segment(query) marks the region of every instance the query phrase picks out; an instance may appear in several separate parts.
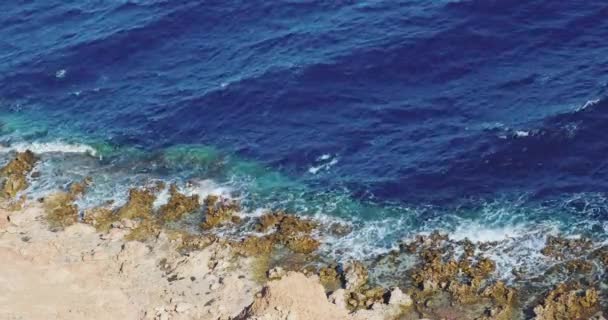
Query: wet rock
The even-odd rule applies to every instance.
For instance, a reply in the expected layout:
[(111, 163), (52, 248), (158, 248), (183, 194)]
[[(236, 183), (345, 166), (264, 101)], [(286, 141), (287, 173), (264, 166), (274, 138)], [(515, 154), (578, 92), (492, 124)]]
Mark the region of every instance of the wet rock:
[(1, 197), (7, 199), (13, 199), (19, 192), (24, 190), (28, 187), (27, 176), (33, 169), (37, 160), (36, 156), (31, 151), (27, 150), (28, 151), (17, 153), (15, 157), (10, 162), (0, 169), (0, 177), (3, 178), (1, 185)]
[(571, 273), (590, 273), (593, 269), (593, 265), (591, 261), (580, 259), (576, 259), (574, 260), (570, 260), (565, 263), (565, 268)]
[(536, 320), (548, 320), (571, 319), (582, 319), (590, 316), (597, 311), (599, 295), (598, 291), (594, 288), (584, 289), (578, 284), (558, 284), (555, 289), (549, 292), (544, 300), (541, 304), (534, 308), (534, 312), (536, 315)]
[(266, 232), (273, 228), (275, 228), (283, 219), (283, 218), (287, 215), (281, 212), (276, 213), (266, 214), (260, 217), (258, 223), (255, 229), (259, 232)]
[(277, 243), (285, 246), (295, 253), (309, 254), (317, 250), (320, 245), (319, 241), (311, 236), (311, 232), (316, 228), (317, 223), (313, 221), (302, 219), (294, 215), (286, 214), (282, 212), (277, 212), (264, 215), (259, 218), (256, 230), (260, 232), (266, 232), (273, 229), (276, 231), (267, 237)]
[(355, 290), (367, 283), (368, 279), (368, 271), (366, 267), (360, 262), (356, 261), (351, 261), (353, 262), (348, 263), (344, 269), (344, 275), (345, 289), (349, 291)]
[(208, 195), (204, 201), (205, 209), (205, 221), (201, 225), (202, 228), (206, 230), (216, 227), (231, 221), (233, 214), (239, 211), (240, 207), (237, 202), (226, 198), (219, 197), (215, 195)]
[(277, 212), (275, 213), (267, 214), (260, 217), (256, 229), (260, 232), (265, 232), (275, 227), (277, 232), (278, 233), (284, 236), (289, 236), (299, 234), (309, 234), (317, 227), (317, 223), (311, 220), (302, 219), (294, 215), (283, 213), (285, 212)]
[(559, 236), (553, 236), (551, 235), (547, 237), (545, 247), (541, 251), (542, 254), (546, 256), (551, 257), (557, 260), (563, 260), (581, 255), (588, 251), (591, 247), (592, 243), (589, 239), (583, 238), (566, 238)]
[(597, 249), (591, 253), (591, 258), (596, 259), (597, 259), (606, 267), (608, 267), (608, 246), (604, 246)]
[(516, 298), (516, 290), (512, 288), (507, 286), (504, 282), (498, 281), (490, 286), (486, 287), (482, 294), (484, 296), (492, 299), (497, 302), (501, 304), (509, 304), (509, 305), (514, 303)]
[(166, 222), (179, 220), (185, 215), (197, 211), (200, 207), (199, 196), (197, 195), (187, 196), (179, 192), (178, 187), (174, 184), (172, 184), (169, 189), (170, 197), (168, 203), (160, 207), (159, 211), (161, 219)]
[(129, 191), (129, 197), (127, 203), (122, 207), (118, 211), (118, 216), (122, 219), (137, 219), (135, 218), (147, 219), (151, 218), (153, 213), (153, 205), (156, 198), (156, 194), (153, 190), (146, 188), (140, 189), (134, 188)]
[(75, 182), (71, 184), (69, 188), (69, 192), (74, 198), (78, 198), (83, 196), (91, 185), (92, 183), (92, 178), (90, 177), (86, 177), (80, 182)]

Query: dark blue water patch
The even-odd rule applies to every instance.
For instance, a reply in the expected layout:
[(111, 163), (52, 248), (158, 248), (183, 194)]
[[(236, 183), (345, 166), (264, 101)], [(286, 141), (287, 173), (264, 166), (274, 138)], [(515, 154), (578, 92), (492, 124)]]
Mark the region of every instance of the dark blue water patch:
[[(373, 3), (348, 1), (232, 2), (206, 1), (81, 2), (69, 3), (52, 1), (43, 3), (2, 4), (0, 18), (0, 95), (23, 111), (119, 144), (157, 151), (178, 144), (206, 144), (269, 165), (318, 188), (347, 189), (360, 197), (411, 202), (452, 201), (470, 196), (492, 195), (517, 190), (539, 195), (583, 191), (605, 191), (605, 170), (599, 154), (605, 150), (605, 144), (595, 131), (605, 124), (602, 102), (591, 119), (572, 111), (589, 100), (605, 95), (608, 82), (607, 5), (601, 1), (575, 2), (458, 1)], [(327, 154), (338, 163), (319, 170), (309, 170), (325, 163), (318, 158)], [(514, 136), (517, 130), (530, 131), (529, 136)]]

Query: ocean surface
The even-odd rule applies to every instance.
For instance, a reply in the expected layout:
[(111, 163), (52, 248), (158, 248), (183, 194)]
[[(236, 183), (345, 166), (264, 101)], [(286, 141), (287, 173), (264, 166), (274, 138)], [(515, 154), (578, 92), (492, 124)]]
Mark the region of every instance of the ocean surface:
[(107, 200), (125, 201), (128, 189), (155, 178), (175, 182), (198, 194), (220, 193), (239, 199), (244, 205), (243, 215), (258, 215), (265, 210), (283, 208), (299, 214), (352, 225), (353, 233), (324, 241), (323, 250), (335, 257), (369, 258), (386, 251), (414, 234), (439, 229), (458, 239), (501, 241), (503, 250), (495, 257), (506, 278), (515, 265), (535, 269), (546, 234), (561, 233), (606, 241), (608, 226), (608, 3), (604, 0), (574, 1), (448, 0), (426, 1), (236, 1), (72, 0), (24, 1), (0, 2), (0, 160), (6, 163), (12, 150), (30, 149), (43, 155), (40, 178), (33, 181), (28, 193), (33, 198), (91, 174), (96, 184), (80, 208), (97, 205)]

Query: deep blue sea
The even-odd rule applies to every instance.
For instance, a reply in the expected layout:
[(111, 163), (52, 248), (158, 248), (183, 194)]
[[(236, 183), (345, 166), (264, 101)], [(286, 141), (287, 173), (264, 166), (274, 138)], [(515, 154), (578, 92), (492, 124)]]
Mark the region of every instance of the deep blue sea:
[(560, 232), (606, 239), (608, 222), (608, 1), (579, 1), (443, 0), (429, 1), (295, 1), (16, 0), (0, 2), (0, 155), (5, 162), (10, 151), (29, 148), (43, 155), (42, 177), (32, 183), (30, 194), (41, 194), (91, 174), (97, 183), (82, 208), (110, 199), (125, 200), (127, 189), (152, 178), (178, 182), (201, 194), (222, 193), (242, 200), (246, 214), (255, 215), (266, 209), (284, 208), (300, 214), (352, 224), (354, 232), (323, 244), (328, 254), (369, 257), (393, 247), (399, 239), (435, 229), (451, 232), (452, 237), (503, 241), (508, 253), (500, 255), (499, 266), (523, 265), (538, 252), (546, 234)]

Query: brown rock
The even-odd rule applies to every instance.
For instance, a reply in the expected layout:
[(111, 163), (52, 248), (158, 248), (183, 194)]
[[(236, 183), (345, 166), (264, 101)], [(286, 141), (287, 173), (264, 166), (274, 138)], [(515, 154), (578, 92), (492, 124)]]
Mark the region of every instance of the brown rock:
[(44, 199), (44, 207), (47, 215), (46, 218), (52, 229), (62, 229), (76, 223), (78, 220), (78, 207), (73, 202), (74, 198), (70, 193), (62, 192), (58, 192), (49, 196)]
[(133, 188), (129, 192), (129, 196), (128, 200), (123, 207), (120, 208), (117, 213), (120, 219), (133, 219), (138, 218), (147, 219), (152, 217), (153, 211), (153, 204), (156, 198), (155, 193), (151, 190), (146, 188), (142, 189)]
[(300, 253), (307, 254), (311, 253), (316, 250), (317, 250), (320, 245), (319, 241), (307, 235), (291, 237), (286, 240), (286, 246), (292, 251), (296, 253)]
[(580, 255), (584, 253), (591, 248), (592, 243), (589, 239), (583, 238), (578, 238), (572, 239), (559, 236), (551, 236), (551, 235), (547, 237), (545, 247), (540, 251), (544, 255), (559, 260), (565, 260), (565, 259)]
[(125, 236), (125, 239), (129, 241), (138, 241), (143, 242), (157, 236), (161, 231), (161, 227), (157, 221), (153, 219), (149, 218), (147, 219), (143, 219), (130, 233)]
[(548, 293), (545, 299), (541, 304), (534, 308), (537, 320), (550, 320), (573, 319), (583, 319), (592, 315), (597, 311), (599, 295), (598, 291), (594, 288), (584, 289), (578, 284), (558, 284), (555, 289)]
[(175, 221), (181, 219), (185, 215), (194, 212), (200, 208), (199, 197), (198, 195), (187, 196), (179, 192), (177, 186), (174, 184), (172, 184), (169, 189), (170, 197), (168, 203), (160, 207), (159, 211), (161, 219), (166, 222), (169, 221)]
[(208, 195), (204, 201), (205, 209), (205, 221), (201, 225), (202, 228), (206, 230), (211, 229), (218, 226), (231, 221), (232, 215), (240, 210), (239, 204), (235, 201), (224, 198), (219, 197), (215, 195)]
[(247, 256), (254, 256), (266, 254), (269, 254), (272, 250), (275, 242), (272, 237), (266, 236), (260, 237), (250, 236), (245, 238), (239, 242), (231, 243), (234, 247), (236, 252), (242, 255)]
[(95, 227), (97, 231), (103, 232), (107, 232), (111, 227), (113, 222), (117, 221), (119, 217), (114, 211), (108, 208), (101, 207), (97, 207), (85, 211), (84, 215), (83, 222), (91, 225)]
[(349, 291), (354, 291), (362, 286), (367, 283), (368, 279), (368, 271), (366, 267), (362, 263), (358, 261), (353, 261), (348, 263), (344, 269), (344, 275), (345, 289)]
[(37, 159), (31, 151), (27, 150), (28, 151), (17, 153), (16, 156), (10, 162), (0, 169), (0, 175), (3, 179), (1, 186), (1, 191), (0, 195), (2, 198), (9, 199), (14, 198), (18, 192), (24, 190), (28, 187), (27, 176), (33, 169)]
[(319, 278), (321, 283), (324, 287), (330, 291), (338, 290), (342, 285), (341, 276), (338, 269), (338, 265), (333, 264), (325, 267), (322, 267), (319, 271)]
[(90, 177), (86, 177), (80, 182), (76, 182), (71, 184), (69, 188), (69, 193), (75, 198), (77, 198), (83, 196), (92, 183), (92, 178)]

